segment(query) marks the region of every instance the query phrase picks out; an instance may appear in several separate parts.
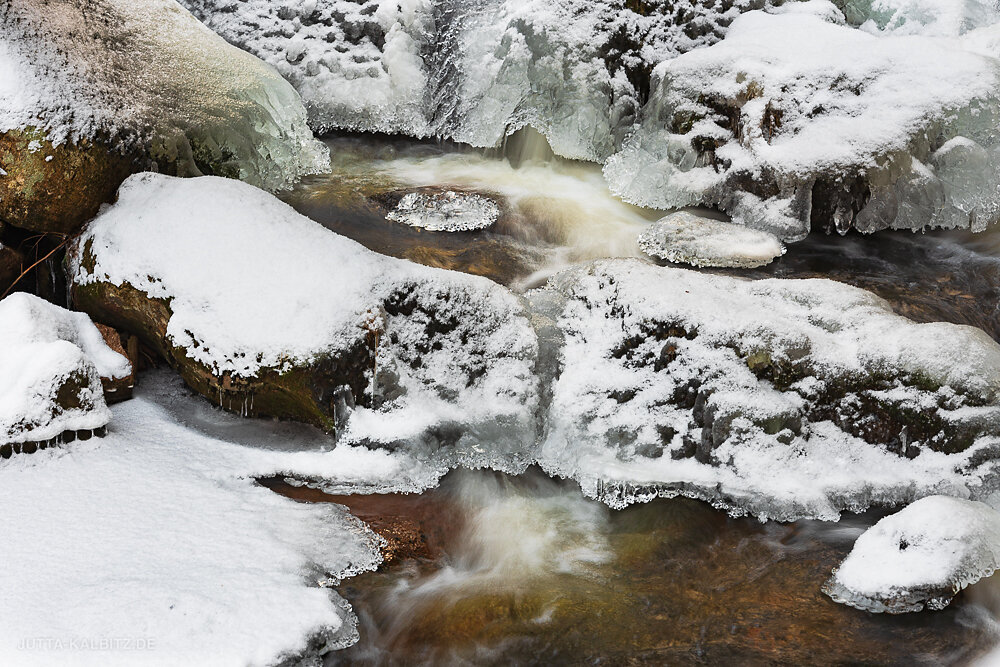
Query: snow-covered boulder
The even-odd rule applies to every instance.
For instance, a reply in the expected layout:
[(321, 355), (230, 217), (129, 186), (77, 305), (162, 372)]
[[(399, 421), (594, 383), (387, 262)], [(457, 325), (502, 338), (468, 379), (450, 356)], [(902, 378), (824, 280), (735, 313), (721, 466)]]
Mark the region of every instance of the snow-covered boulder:
[(45, 442), (61, 437), (65, 432), (90, 431), (105, 427), (111, 416), (105, 402), (101, 378), (122, 378), (132, 373), (128, 360), (108, 347), (98, 330), (86, 315), (68, 311), (29, 294), (15, 293), (0, 301), (0, 390), (0, 446)]
[(917, 501), (897, 513), (882, 519), (858, 538), (851, 552), (822, 588), (824, 592), (838, 602), (871, 612), (897, 614), (927, 609), (938, 610), (947, 606), (958, 592), (1000, 568), (1000, 513), (983, 503), (945, 496), (930, 496)]
[(725, 40), (661, 64), (654, 73), (655, 85), (640, 126), (623, 148), (604, 165), (611, 189), (631, 202), (660, 207), (678, 207), (697, 204), (715, 205), (749, 226), (767, 230), (786, 240), (799, 240), (813, 228), (857, 229), (867, 232), (885, 228), (923, 229), (937, 227), (982, 229), (1000, 215), (998, 136), (1000, 121), (1000, 61), (967, 50), (963, 38), (949, 40), (922, 36), (875, 35), (843, 24), (840, 13), (826, 1), (786, 4), (779, 13), (750, 12), (734, 20)]
[(244, 48), (276, 67), (304, 96), (314, 127), (323, 130), (335, 128), (446, 137), (477, 146), (495, 146), (517, 129), (530, 124), (545, 135), (557, 155), (600, 161), (616, 150), (648, 95), (650, 69), (666, 58), (720, 40), (735, 17), (748, 10), (781, 4), (782, 0), (728, 0), (711, 4), (694, 0), (565, 0), (556, 4), (542, 0), (491, 0), (487, 2), (422, 0), (388, 3), (377, 0), (278, 3), (267, 0), (180, 0), (192, 12), (231, 43)]
[(774, 235), (764, 231), (751, 229), (741, 225), (707, 218), (683, 211), (668, 214), (648, 227), (638, 237), (638, 245), (646, 254), (659, 259), (701, 267), (737, 267), (752, 268), (767, 265), (784, 253), (785, 248)]
[(506, 447), (520, 450), (533, 440), (536, 383), (533, 371), (537, 340), (518, 298), (486, 279), (421, 266), (377, 254), (318, 225), (270, 195), (238, 181), (209, 177), (181, 179), (147, 173), (133, 176), (120, 188), (118, 201), (91, 222), (72, 248), (73, 304), (100, 321), (137, 334), (175, 366), (194, 389), (226, 408), (246, 414), (285, 417), (317, 424), (349, 441), (391, 446), (402, 441), (454, 445), (459, 453), (488, 442), (499, 452)]
[(185, 175), (208, 173), (238, 178), (268, 189), (282, 188), (304, 174), (324, 168), (326, 148), (314, 139), (307, 125), (305, 110), (295, 90), (265, 63), (223, 41), (172, 0), (12, 0), (0, 6), (0, 139), (0, 183), (0, 217), (12, 224), (41, 231), (66, 232), (95, 213), (128, 173), (139, 170), (136, 162), (154, 161), (160, 170)]
[(732, 511), (785, 520), (804, 516), (837, 519), (841, 510), (904, 502), (933, 493), (976, 494), (992, 470), (1000, 434), (1000, 346), (979, 329), (943, 323), (917, 324), (893, 313), (887, 302), (863, 290), (826, 280), (746, 280), (650, 265), (634, 260), (609, 260), (570, 270), (553, 278), (546, 288), (528, 293), (540, 323), (541, 366), (554, 375), (539, 463), (550, 473), (578, 479), (585, 493), (617, 507), (659, 496), (684, 495), (703, 498)]

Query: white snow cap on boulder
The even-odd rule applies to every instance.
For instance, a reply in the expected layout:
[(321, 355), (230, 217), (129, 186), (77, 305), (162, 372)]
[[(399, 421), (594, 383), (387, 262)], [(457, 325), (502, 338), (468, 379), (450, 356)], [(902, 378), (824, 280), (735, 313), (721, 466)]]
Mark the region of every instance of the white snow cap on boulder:
[(901, 613), (944, 608), (960, 590), (995, 571), (1000, 565), (1000, 513), (983, 503), (945, 496), (930, 496), (917, 501), (899, 512), (881, 520), (858, 538), (851, 552), (822, 589), (835, 601), (872, 612)]
[(105, 426), (112, 416), (105, 403), (100, 377), (119, 378), (131, 373), (130, 362), (105, 344), (100, 333), (86, 315), (70, 312), (32, 295), (16, 293), (0, 301), (0, 400), (0, 445), (51, 440), (66, 431), (91, 430)]
[(206, 168), (269, 189), (282, 188), (302, 175), (323, 169), (327, 162), (327, 149), (314, 138), (307, 125), (305, 110), (296, 92), (272, 67), (223, 41), (172, 0), (7, 0), (0, 8), (0, 132), (31, 126), (43, 129), (54, 143), (99, 137), (144, 145), (155, 160), (175, 163), (180, 175), (197, 175)]

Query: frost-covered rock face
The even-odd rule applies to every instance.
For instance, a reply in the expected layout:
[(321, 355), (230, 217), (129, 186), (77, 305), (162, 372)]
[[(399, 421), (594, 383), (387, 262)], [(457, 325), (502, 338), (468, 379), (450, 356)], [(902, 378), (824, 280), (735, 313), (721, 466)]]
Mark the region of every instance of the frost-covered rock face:
[(916, 324), (892, 313), (887, 303), (861, 290), (825, 280), (743, 280), (647, 265), (634, 260), (602, 261), (558, 275), (546, 289), (528, 293), (532, 304), (550, 322), (540, 329), (544, 364), (554, 376), (539, 462), (549, 473), (577, 478), (586, 493), (616, 507), (658, 496), (682, 494), (707, 499), (734, 512), (783, 519), (807, 516), (834, 519), (841, 510), (901, 502), (934, 492), (973, 494), (989, 472), (1000, 432), (1000, 347), (980, 330), (948, 324)]
[(282, 188), (303, 174), (323, 168), (326, 149), (312, 137), (299, 96), (271, 67), (222, 41), (172, 0), (44, 0), (12, 0), (0, 6), (0, 133), (32, 126), (44, 132), (47, 139), (57, 145), (96, 139), (109, 146), (141, 147), (162, 169), (185, 175), (209, 173), (239, 178), (268, 189)]
[(29, 294), (16, 293), (0, 301), (0, 399), (0, 445), (50, 441), (69, 431), (88, 431), (104, 427), (111, 416), (104, 399), (101, 377), (118, 378), (131, 374), (130, 362), (106, 345), (100, 333), (86, 315), (68, 311)]
[(534, 439), (536, 339), (518, 298), (486, 279), (423, 267), (377, 254), (308, 220), (272, 196), (239, 182), (216, 178), (181, 179), (141, 173), (123, 183), (117, 203), (91, 222), (73, 248), (73, 303), (99, 320), (138, 334), (174, 365), (193, 388), (226, 408), (246, 414), (295, 418), (335, 431), (347, 442), (393, 447), (406, 443), (453, 447), (458, 458), (484, 451), (513, 457)]
[(851, 552), (823, 587), (824, 592), (838, 602), (871, 612), (897, 614), (927, 609), (938, 610), (947, 606), (958, 592), (1000, 568), (1000, 513), (983, 503), (942, 496), (934, 496), (921, 499), (895, 514), (884, 518), (858, 538)]
[(670, 214), (652, 224), (639, 235), (638, 243), (643, 252), (655, 258), (702, 267), (735, 267), (752, 268), (766, 265), (784, 253), (785, 248), (775, 236), (764, 231), (749, 229), (740, 225), (711, 219), (682, 211)]
[(868, 232), (883, 228), (982, 227), (997, 219), (1000, 202), (994, 185), (1000, 177), (997, 128), (1000, 124), (1000, 62), (966, 51), (962, 41), (915, 36), (877, 36), (837, 23), (839, 12), (826, 2), (788, 4), (780, 14), (751, 13), (736, 19), (724, 41), (665, 62), (654, 72), (655, 89), (639, 130), (604, 167), (612, 189), (630, 201), (665, 208), (697, 204), (715, 205), (750, 226), (768, 230), (787, 240), (799, 240), (812, 228), (857, 229)]
[(557, 155), (599, 161), (611, 154), (628, 131), (647, 95), (651, 68), (666, 58), (720, 40), (731, 21), (744, 11), (781, 4), (781, 0), (725, 0), (718, 2), (651, 0), (636, 2), (621, 0), (546, 2), (539, 0), (410, 0), (400, 3), (334, 0), (281, 3), (257, 0), (234, 3), (227, 0), (181, 0), (183, 4), (221, 36), (274, 65), (303, 95), (317, 130), (346, 129), (445, 137), (479, 146), (495, 146), (516, 129), (529, 124), (545, 134)]

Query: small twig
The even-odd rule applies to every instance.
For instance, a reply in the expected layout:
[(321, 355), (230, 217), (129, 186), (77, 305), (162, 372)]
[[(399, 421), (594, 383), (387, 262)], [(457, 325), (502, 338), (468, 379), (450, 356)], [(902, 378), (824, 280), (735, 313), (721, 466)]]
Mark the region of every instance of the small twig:
[(1, 300), (6, 297), (22, 278), (26, 275), (33, 269), (53, 255), (57, 251), (67, 244), (70, 237), (66, 237), (59, 244), (43, 257), (32, 264), (20, 274), (0, 297)]

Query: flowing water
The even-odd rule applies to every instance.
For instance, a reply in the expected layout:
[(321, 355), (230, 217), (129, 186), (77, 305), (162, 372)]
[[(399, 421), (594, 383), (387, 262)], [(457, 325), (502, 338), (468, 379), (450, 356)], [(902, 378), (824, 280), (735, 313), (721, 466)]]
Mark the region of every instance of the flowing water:
[[(847, 515), (838, 523), (801, 521), (790, 524), (731, 518), (703, 503), (683, 499), (659, 500), (616, 512), (583, 497), (576, 485), (552, 480), (534, 468), (518, 478), (487, 472), (454, 471), (437, 490), (414, 496), (327, 496), (317, 491), (270, 482), (274, 490), (304, 501), (344, 503), (389, 539), (388, 560), (380, 570), (347, 581), (341, 588), (360, 618), (360, 643), (328, 657), (328, 664), (557, 663), (650, 664), (969, 664), (1000, 642), (1000, 575), (970, 587), (947, 610), (895, 617), (868, 614), (832, 603), (819, 588), (864, 529), (882, 514)], [(528, 130), (517, 133), (500, 152), (480, 152), (449, 144), (347, 136), (328, 139), (335, 159), (331, 174), (311, 177), (284, 196), (297, 210), (375, 250), (426, 264), (484, 275), (519, 290), (534, 287), (568, 264), (603, 257), (640, 256), (635, 236), (664, 212), (628, 206), (610, 195), (597, 165), (555, 159), (538, 134)], [(869, 237), (813, 235), (764, 269), (728, 272), (747, 277), (825, 277), (866, 288), (889, 300), (897, 311), (919, 321), (941, 320), (978, 326), (1000, 340), (1000, 231), (977, 235), (884, 233)], [(448, 192), (480, 194), (498, 203), (502, 213), (493, 228), (477, 232), (429, 232), (387, 220), (385, 215), (409, 192)]]

